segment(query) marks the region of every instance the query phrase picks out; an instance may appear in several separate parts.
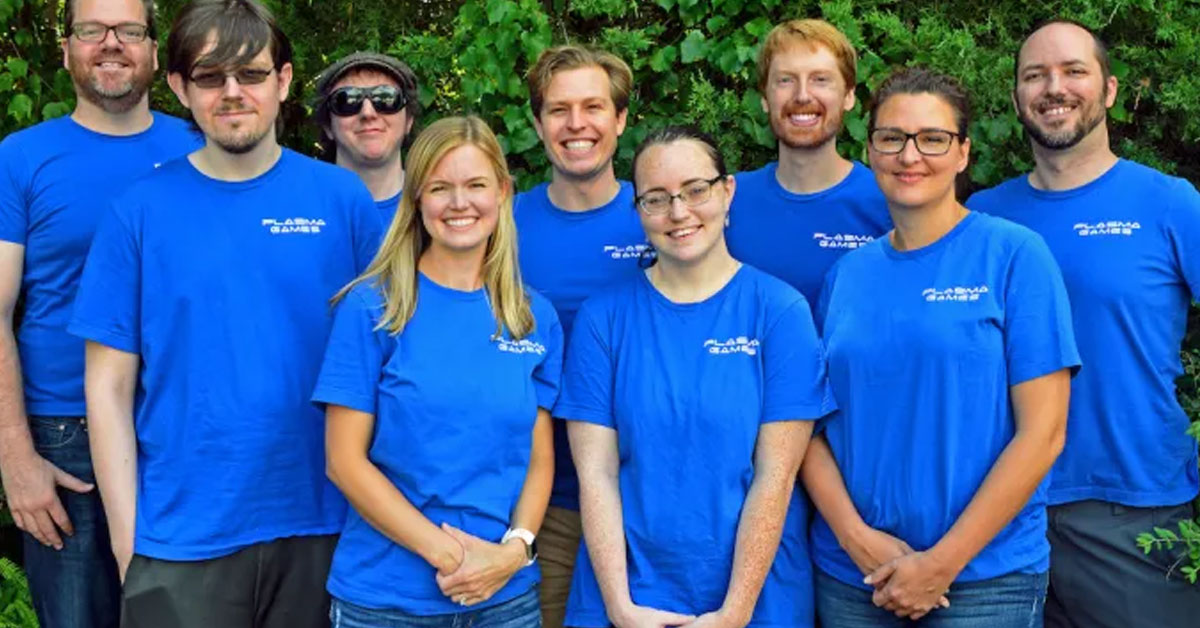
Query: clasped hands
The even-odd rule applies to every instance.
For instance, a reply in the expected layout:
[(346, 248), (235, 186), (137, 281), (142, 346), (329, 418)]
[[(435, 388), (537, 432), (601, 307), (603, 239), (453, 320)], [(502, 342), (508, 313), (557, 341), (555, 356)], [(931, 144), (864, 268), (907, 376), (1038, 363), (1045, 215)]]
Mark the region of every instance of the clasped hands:
[(520, 539), (511, 539), (507, 544), (491, 543), (443, 522), (440, 529), (449, 537), (439, 559), (434, 566), (437, 570), (435, 578), (441, 592), (454, 602), (463, 606), (470, 606), (487, 600), (504, 586), (515, 573), (526, 565), (526, 555), (524, 545)]
[(902, 540), (884, 532), (868, 527), (859, 532), (846, 548), (852, 560), (866, 576), (863, 582), (876, 588), (871, 598), (874, 604), (899, 616), (917, 620), (936, 608), (946, 608), (951, 604), (946, 596), (951, 584), (957, 575), (957, 571), (927, 551), (917, 552)]

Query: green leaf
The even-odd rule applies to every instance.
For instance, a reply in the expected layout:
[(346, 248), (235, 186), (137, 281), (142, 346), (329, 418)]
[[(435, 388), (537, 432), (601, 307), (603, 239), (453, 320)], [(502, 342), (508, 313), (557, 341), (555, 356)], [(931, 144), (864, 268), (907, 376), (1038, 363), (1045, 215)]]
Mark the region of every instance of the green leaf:
[(744, 30), (754, 37), (757, 40), (765, 36), (773, 27), (771, 20), (764, 16), (760, 16), (748, 22), (743, 26)]
[(0, 94), (4, 94), (12, 90), (15, 80), (11, 73), (5, 72), (0, 73)]
[(501, 22), (507, 17), (513, 6), (510, 0), (489, 0), (487, 4), (487, 14), (489, 24), (497, 24)]
[(702, 32), (698, 30), (690, 30), (685, 38), (680, 45), (682, 63), (689, 64), (704, 58), (709, 48), (709, 43)]
[(66, 103), (59, 101), (55, 101), (46, 104), (43, 108), (41, 114), (42, 120), (47, 120), (65, 115), (70, 113), (71, 109)]
[(652, 55), (649, 62), (650, 68), (656, 72), (665, 72), (673, 65), (678, 58), (678, 49), (672, 45), (667, 45), (656, 50)]
[(535, 132), (532, 128), (526, 127), (509, 136), (509, 149), (519, 153), (530, 149), (539, 144), (540, 140)]
[(707, 29), (710, 33), (715, 33), (724, 27), (730, 21), (726, 17), (718, 15), (719, 16), (714, 16), (708, 19), (705, 25)]
[(851, 112), (845, 116), (845, 126), (851, 137), (858, 142), (865, 142), (867, 137), (867, 126), (863, 117), (856, 112)]
[(15, 42), (19, 48), (28, 48), (32, 46), (34, 42), (33, 34), (27, 29), (21, 29), (16, 32), (14, 39)]
[(6, 69), (16, 78), (25, 78), (28, 73), (29, 64), (25, 60), (18, 57), (9, 57), (5, 64)]
[(23, 93), (17, 93), (8, 104), (7, 114), (18, 122), (23, 123), (30, 121), (32, 118), (33, 101), (29, 96)]

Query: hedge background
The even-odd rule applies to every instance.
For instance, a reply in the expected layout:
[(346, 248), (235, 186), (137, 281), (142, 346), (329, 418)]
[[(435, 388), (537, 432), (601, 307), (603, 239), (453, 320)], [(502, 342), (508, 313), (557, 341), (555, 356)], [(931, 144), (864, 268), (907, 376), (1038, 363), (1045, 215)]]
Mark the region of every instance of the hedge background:
[[(313, 79), (322, 68), (341, 55), (360, 49), (388, 51), (409, 63), (419, 75), (426, 123), (440, 116), (466, 111), (482, 115), (499, 135), (522, 189), (548, 177), (548, 164), (533, 128), (522, 74), (547, 45), (566, 42), (598, 44), (624, 57), (636, 73), (628, 130), (621, 139), (616, 165), (619, 176), (627, 177), (633, 148), (648, 130), (667, 122), (690, 121), (717, 135), (732, 168), (756, 168), (774, 156), (774, 144), (754, 87), (757, 44), (774, 23), (792, 17), (822, 17), (844, 30), (860, 52), (858, 106), (848, 115), (839, 146), (845, 156), (862, 159), (866, 132), (863, 111), (869, 92), (893, 67), (922, 63), (960, 77), (974, 97), (972, 185), (990, 186), (1032, 167), (1029, 147), (1010, 104), (1014, 50), (1029, 27), (1046, 18), (1066, 15), (1095, 27), (1110, 44), (1114, 71), (1122, 84), (1109, 120), (1117, 154), (1200, 182), (1200, 3), (1195, 0), (1064, 0), (1030, 3), (1019, 0), (789, 0), (267, 0), (295, 45), (296, 84), (284, 112), (284, 144), (315, 155), (317, 131), (309, 121)], [(75, 98), (59, 51), (61, 0), (0, 0), (0, 135), (71, 110)], [(1180, 380), (1181, 398), (1194, 420), (1200, 417), (1200, 337), (1194, 310), (1184, 357), (1189, 373)], [(161, 79), (151, 93), (154, 107), (180, 115), (184, 113)], [(170, 20), (185, 0), (159, 0), (160, 41), (165, 42)], [(1200, 565), (1200, 541), (1194, 558)]]

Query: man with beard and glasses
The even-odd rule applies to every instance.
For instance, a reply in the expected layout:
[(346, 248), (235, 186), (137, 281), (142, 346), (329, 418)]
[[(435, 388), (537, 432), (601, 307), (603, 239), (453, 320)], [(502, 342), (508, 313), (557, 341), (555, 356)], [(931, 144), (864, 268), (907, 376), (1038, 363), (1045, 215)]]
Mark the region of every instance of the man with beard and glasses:
[[(602, 288), (639, 272), (638, 259), (650, 253), (633, 202), (633, 185), (615, 178), (613, 159), (626, 124), (633, 77), (627, 63), (607, 51), (571, 45), (545, 49), (526, 76), (535, 126), (552, 166), (551, 180), (517, 195), (513, 209), (518, 230), (520, 266), (524, 281), (552, 301), (567, 338), (577, 311), (584, 300)], [(566, 614), (568, 591), (575, 599), (587, 591), (596, 593), (579, 598), (593, 601), (603, 617), (603, 606), (591, 575), (586, 548), (581, 547), (582, 533), (578, 482), (563, 420), (554, 420), (555, 477), (550, 502), (538, 539), (542, 580), (540, 590), (543, 623), (548, 628), (561, 628)]]
[[(16, 525), (24, 531), (24, 557), (35, 608), (42, 626), (80, 628), (117, 626), (119, 614), (119, 583), (99, 494), (95, 489), (85, 421), (84, 343), (66, 332), (72, 301), (96, 224), (112, 196), (156, 165), (194, 149), (200, 140), (182, 121), (150, 110), (147, 93), (157, 68), (155, 14), (152, 0), (71, 0), (65, 3), (63, 58), (74, 84), (77, 100), (73, 113), (9, 135), (0, 145), (0, 466), (5, 494)], [(24, 315), (13, 332), (14, 307), (20, 296), (24, 298)]]
[(1200, 614), (1200, 589), (1186, 582), (1178, 570), (1178, 551), (1156, 551), (1146, 555), (1136, 545), (1135, 536), (1156, 526), (1178, 531), (1178, 522), (1194, 517), (1191, 501), (1200, 490), (1196, 441), (1185, 433), (1189, 420), (1176, 399), (1174, 380), (1183, 373), (1179, 354), (1190, 303), (1200, 294), (1200, 193), (1187, 181), (1117, 157), (1111, 150), (1105, 112), (1115, 101), (1119, 81), (1111, 73), (1105, 44), (1089, 29), (1069, 20), (1053, 20), (1033, 30), (1017, 52), (1013, 103), (1031, 140), (1036, 169), (971, 197), (968, 207), (1026, 225), (1043, 235), (1061, 267), (1073, 308), (1073, 323), (1084, 368), (1073, 380), (1065, 448), (1051, 474), (1048, 514), (1051, 566), (1045, 625), (1055, 627), (1194, 626)]
[(404, 175), (402, 150), (411, 144), (412, 132), (420, 113), (417, 78), (407, 64), (390, 56), (371, 52), (357, 52), (335, 61), (319, 75), (316, 84), (317, 98), (314, 117), (321, 130), (321, 145), (326, 155), (332, 155), (335, 163), (358, 174), (371, 192), (385, 224), (389, 223), (397, 210), (402, 190)]
[(255, 0), (194, 0), (181, 9), (168, 36), (168, 83), (206, 137), (203, 148), (162, 165), (121, 194), (98, 228), (82, 276), (69, 331), (87, 340), (86, 384), (91, 445), (123, 587), (123, 623), (144, 627), (301, 628), (327, 625), (328, 599), (324, 587), (335, 536), (343, 522), (346, 503), (324, 474), (323, 413), (309, 402), (330, 328), (329, 298), (366, 268), (380, 241), (381, 222), (367, 189), (353, 173), (281, 148), (276, 138), (279, 111), (292, 79), (292, 47), (270, 13)]
[(758, 84), (762, 105), (778, 143), (778, 160), (754, 171), (740, 173), (725, 235), (733, 257), (787, 281), (815, 304), (826, 272), (839, 257), (886, 232), (891, 226), (887, 206), (869, 168), (839, 156), (835, 142), (845, 114), (855, 106), (856, 53), (844, 34), (828, 23), (817, 19), (790, 20), (775, 27), (767, 36), (758, 59)]

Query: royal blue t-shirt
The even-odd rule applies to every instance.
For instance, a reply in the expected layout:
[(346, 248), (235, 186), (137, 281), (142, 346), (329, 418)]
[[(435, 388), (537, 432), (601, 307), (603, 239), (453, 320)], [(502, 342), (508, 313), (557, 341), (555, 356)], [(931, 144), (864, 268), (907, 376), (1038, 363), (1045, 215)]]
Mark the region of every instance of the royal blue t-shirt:
[(377, 249), (381, 230), (378, 213), (364, 185), (353, 173), (284, 149), (277, 163), (263, 175), (243, 182), (218, 181), (200, 173), (186, 157), (171, 161), (131, 186), (101, 223), (88, 256), (69, 331), (77, 336), (142, 357), (134, 416), (138, 447), (138, 484), (134, 553), (165, 560), (202, 560), (226, 555), (246, 546), (285, 537), (336, 533), (341, 528), (346, 502), (324, 475), (324, 414), (307, 400), (315, 383), (332, 318), (328, 299), (366, 267)]
[(382, 200), (375, 201), (376, 206), (380, 214), (385, 230), (392, 221), (397, 209), (402, 196), (402, 191), (393, 196)]
[[(554, 205), (548, 196), (548, 184), (542, 184), (516, 197), (514, 213), (518, 231), (520, 264), (523, 280), (550, 300), (557, 312), (566, 338), (569, 338), (576, 312), (585, 299), (600, 290), (640, 272), (638, 259), (651, 253), (634, 204), (633, 186), (628, 182), (621, 182), (618, 194), (607, 204), (585, 212), (566, 211)], [(555, 478), (550, 504), (579, 511), (578, 482), (563, 422), (555, 420)]]
[(800, 291), (812, 303), (816, 302), (826, 273), (839, 257), (887, 232), (892, 226), (885, 200), (870, 169), (855, 161), (851, 171), (842, 181), (823, 191), (810, 194), (794, 194), (785, 189), (776, 178), (777, 162), (772, 162), (760, 169), (736, 175), (736, 187), (725, 235), (731, 253), (735, 258), (782, 279)]
[[(696, 615), (720, 609), (731, 577), (739, 518), (754, 476), (754, 450), (761, 426), (770, 421), (815, 420), (835, 409), (826, 378), (824, 354), (805, 298), (789, 285), (745, 264), (719, 292), (699, 303), (681, 304), (668, 300), (641, 274), (588, 300), (577, 315), (564, 372), (564, 390), (554, 413), (566, 419), (596, 424), (616, 430), (620, 461), (619, 477), (630, 593), (635, 604)], [(805, 527), (808, 519), (805, 495), (798, 489), (791, 499), (780, 545), (749, 625), (758, 627), (791, 628), (813, 624), (812, 576)], [(580, 549), (567, 610), (567, 625), (589, 627), (609, 625), (594, 574)]]
[(66, 332), (73, 301), (89, 247), (99, 219), (117, 193), (162, 162), (199, 148), (202, 140), (177, 118), (154, 112), (151, 127), (131, 136), (104, 135), (84, 127), (66, 115), (8, 135), (0, 144), (0, 239), (25, 246), (21, 292), (26, 310), (16, 331), (27, 413), (31, 415), (84, 416), (84, 342)]
[(1122, 159), (1102, 176), (1076, 189), (1048, 192), (1033, 188), (1025, 175), (974, 195), (968, 203), (973, 209), (1013, 220), (1041, 234), (1060, 264), (1073, 308), (1074, 329), (1086, 368), (1073, 380), (1066, 444), (1051, 474), (1049, 504), (1095, 499), (1141, 507), (1175, 505), (1192, 500), (1200, 489), (1196, 441), (1185, 433), (1190, 422), (1176, 398), (1175, 381), (1183, 372), (1179, 356), (1190, 304), (1200, 293), (1200, 195), (1189, 182)]
[[(495, 339), (496, 325), (486, 290), (463, 292), (437, 284), (422, 274), (418, 280), (418, 299), (414, 314), (399, 336), (377, 328), (385, 303), (377, 286), (358, 284), (339, 305), (313, 400), (375, 414), (374, 434), (367, 456), (416, 509), (437, 526), (445, 522), (489, 542), (499, 542), (508, 528), (528, 471), (537, 408), (552, 408), (557, 396), (562, 360), (562, 332), (552, 306), (535, 292), (529, 292), (536, 329), (517, 341), (508, 334)], [(389, 539), (351, 508), (333, 559), (327, 588), (334, 597), (362, 606), (420, 615), (459, 613), (463, 609), (441, 593), (435, 581), (436, 570), (417, 554)], [(493, 597), (471, 608), (494, 606), (526, 592), (540, 579), (537, 566), (520, 569)]]
[[(1027, 229), (987, 215), (971, 213), (937, 242), (913, 251), (899, 252), (883, 237), (843, 257), (828, 274), (818, 310), (828, 351), (830, 380), (841, 410), (825, 424), (825, 433), (850, 496), (866, 524), (900, 538), (919, 551), (932, 547), (955, 523), (1017, 430), (1009, 395), (1011, 386), (1079, 364), (1070, 322), (1070, 308), (1059, 270), (1042, 239)], [(977, 581), (1016, 572), (1037, 573), (1048, 568), (1049, 548), (1046, 538), (1046, 484), (1044, 480), (1024, 508), (961, 572), (956, 581)], [(861, 574), (818, 513), (812, 531), (814, 563), (823, 571), (845, 583), (868, 589)]]

